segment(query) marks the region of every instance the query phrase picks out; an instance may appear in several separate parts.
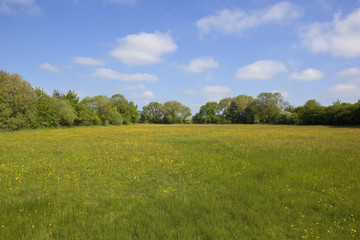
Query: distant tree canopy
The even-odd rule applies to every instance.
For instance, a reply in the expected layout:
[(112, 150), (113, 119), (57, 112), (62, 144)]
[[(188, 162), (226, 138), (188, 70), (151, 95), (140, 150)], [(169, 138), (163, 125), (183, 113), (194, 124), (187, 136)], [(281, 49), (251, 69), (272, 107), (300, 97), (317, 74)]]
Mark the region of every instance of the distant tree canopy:
[(193, 122), (196, 123), (212, 123), (216, 124), (221, 122), (221, 115), (220, 113), (221, 109), (218, 103), (214, 102), (209, 102), (204, 105), (200, 107), (200, 110), (198, 114), (197, 112), (193, 118)]
[(250, 124), (259, 123), (288, 124), (315, 124), (338, 125), (360, 125), (360, 100), (353, 104), (337, 101), (330, 106), (323, 106), (314, 99), (308, 100), (303, 106), (295, 107), (286, 102), (280, 93), (261, 93), (255, 98), (245, 95), (240, 95), (233, 98), (224, 98), (218, 102), (208, 102), (190, 119), (191, 113), (190, 109), (177, 101), (168, 101), (162, 104), (157, 102), (151, 102), (139, 112), (136, 105), (119, 93), (109, 97), (101, 95), (92, 97), (86, 97), (81, 100), (75, 92), (70, 90), (65, 94), (55, 90), (51, 97), (41, 88), (34, 88), (18, 74), (11, 74), (1, 70), (0, 75), (0, 129), (15, 130), (29, 128), (69, 126), (112, 125), (142, 123), (162, 123), (166, 124), (183, 123), (213, 124), (236, 123)]
[(0, 71), (0, 129), (4, 129), (15, 130), (25, 128), (52, 127), (64, 126), (97, 125), (104, 125), (111, 124), (115, 125), (135, 123), (138, 122), (139, 114), (137, 107), (133, 102), (129, 102), (123, 95), (118, 94), (114, 95), (110, 98), (103, 96), (87, 97), (80, 101), (79, 97), (75, 92), (70, 90), (65, 95), (55, 89), (51, 97), (43, 89), (37, 88), (33, 89), (29, 83), (22, 79), (21, 75), (15, 74), (10, 74), (4, 71)]
[(241, 123), (246, 124), (263, 123), (286, 124), (315, 124), (338, 125), (360, 125), (360, 100), (355, 104), (336, 102), (332, 105), (327, 107), (321, 105), (315, 100), (309, 100), (302, 106), (296, 108), (290, 105), (283, 98), (280, 93), (261, 93), (255, 98), (243, 94), (233, 98), (225, 98), (220, 100), (218, 104), (214, 102), (209, 102), (200, 107), (200, 111), (194, 115), (192, 119), (193, 123)]
[(167, 124), (180, 123), (190, 123), (191, 112), (189, 108), (176, 101), (168, 101), (163, 104), (156, 102), (151, 102), (146, 106), (144, 106), (140, 115), (140, 121), (143, 123), (163, 123)]

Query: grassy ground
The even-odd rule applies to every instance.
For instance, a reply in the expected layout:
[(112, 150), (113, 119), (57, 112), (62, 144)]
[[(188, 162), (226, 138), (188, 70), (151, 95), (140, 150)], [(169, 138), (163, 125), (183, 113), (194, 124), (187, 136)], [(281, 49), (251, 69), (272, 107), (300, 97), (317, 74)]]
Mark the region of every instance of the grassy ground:
[(10, 132), (0, 133), (0, 239), (360, 239), (360, 128), (345, 128), (290, 126), (244, 125), (135, 125), (118, 127), (98, 127)]

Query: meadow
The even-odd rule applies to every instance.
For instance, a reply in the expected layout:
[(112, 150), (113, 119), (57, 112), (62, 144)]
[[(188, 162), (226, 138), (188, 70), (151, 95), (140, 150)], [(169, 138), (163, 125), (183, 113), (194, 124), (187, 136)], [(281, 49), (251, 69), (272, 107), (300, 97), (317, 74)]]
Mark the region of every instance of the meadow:
[(243, 125), (132, 125), (113, 127), (88, 127), (0, 132), (0, 239), (248, 239), (360, 239), (360, 128), (313, 126)]

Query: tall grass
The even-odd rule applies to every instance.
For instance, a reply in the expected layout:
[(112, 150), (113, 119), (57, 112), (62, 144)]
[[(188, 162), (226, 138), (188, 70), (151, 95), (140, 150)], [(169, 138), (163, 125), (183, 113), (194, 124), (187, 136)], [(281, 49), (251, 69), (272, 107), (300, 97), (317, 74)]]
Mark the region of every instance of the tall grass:
[(0, 239), (360, 239), (360, 128), (301, 127), (299, 126), (237, 125), (134, 125), (119, 127), (98, 127), (10, 132), (0, 133)]

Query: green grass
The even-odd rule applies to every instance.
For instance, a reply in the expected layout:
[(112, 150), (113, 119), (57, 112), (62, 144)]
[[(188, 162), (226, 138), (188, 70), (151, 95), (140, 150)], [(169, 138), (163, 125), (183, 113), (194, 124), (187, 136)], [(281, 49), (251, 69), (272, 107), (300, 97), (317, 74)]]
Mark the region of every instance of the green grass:
[(233, 125), (134, 125), (117, 127), (98, 127), (10, 132), (0, 133), (0, 239), (248, 239), (360, 239), (360, 128), (340, 128), (305, 126)]

